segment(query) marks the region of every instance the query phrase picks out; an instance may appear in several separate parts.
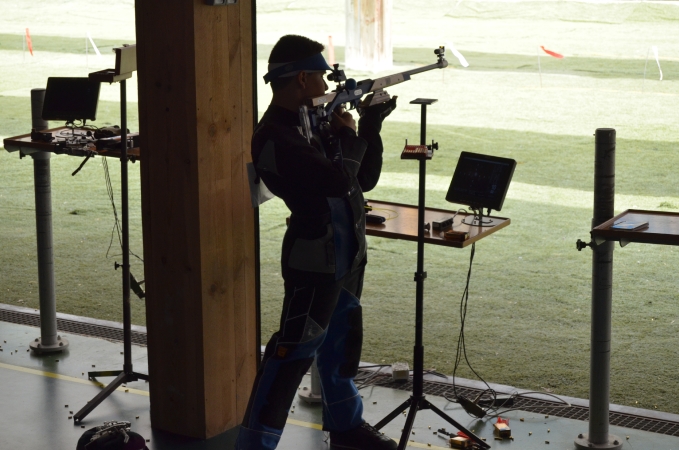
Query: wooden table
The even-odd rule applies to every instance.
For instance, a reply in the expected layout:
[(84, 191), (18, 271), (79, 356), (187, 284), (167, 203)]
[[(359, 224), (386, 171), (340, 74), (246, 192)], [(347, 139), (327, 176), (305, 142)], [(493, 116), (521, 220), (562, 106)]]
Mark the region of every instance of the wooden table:
[[(597, 243), (605, 241), (619, 241), (622, 247), (630, 242), (669, 245), (679, 245), (679, 213), (673, 212), (663, 212), (639, 210), (629, 209), (594, 228), (591, 232), (592, 237)], [(625, 230), (611, 229), (611, 225), (625, 221), (629, 223), (648, 222), (649, 227), (639, 230)]]
[[(590, 232), (592, 239), (591, 245), (593, 250), (593, 277), (592, 300), (592, 313), (590, 375), (590, 433), (584, 437), (581, 433), (575, 442), (578, 449), (586, 449), (592, 447), (591, 436), (595, 433), (608, 439), (608, 444), (596, 445), (597, 448), (619, 448), (620, 439), (613, 435), (608, 434), (608, 426), (610, 379), (611, 330), (612, 324), (611, 312), (613, 292), (613, 242), (618, 241), (622, 247), (631, 242), (648, 244), (679, 245), (679, 213), (638, 210), (631, 209), (623, 212), (593, 228)], [(630, 224), (648, 222), (648, 226), (637, 230), (612, 229), (613, 224), (626, 223)], [(603, 253), (597, 254), (600, 248)]]
[[(18, 136), (7, 138), (3, 140), (3, 145), (8, 152), (12, 152), (19, 151), (24, 154), (30, 154), (39, 151), (57, 154), (65, 154), (73, 156), (105, 156), (120, 158), (120, 150), (116, 149), (107, 149), (97, 150), (93, 142), (77, 146), (66, 146), (62, 144), (68, 136), (59, 134), (65, 130), (72, 130), (67, 127), (57, 127), (42, 132), (51, 132), (56, 139), (51, 142), (37, 141), (32, 141), (30, 133)], [(128, 154), (132, 162), (140, 158), (140, 151), (139, 147), (128, 149)], [(93, 155), (92, 151), (97, 152)]]
[[(368, 200), (368, 205), (374, 208), (370, 213), (388, 218), (383, 224), (366, 223), (366, 235), (413, 241), (417, 241), (418, 233), (418, 206), (374, 200)], [(457, 241), (444, 238), (444, 232), (450, 230), (450, 228), (441, 231), (435, 230), (431, 226), (429, 231), (425, 231), (425, 243), (459, 248), (463, 248), (509, 225), (512, 221), (508, 218), (490, 217), (500, 222), (496, 225), (484, 227), (466, 225), (462, 223), (463, 219), (473, 214), (460, 213), (454, 218), (453, 230), (469, 232), (469, 238), (463, 241)], [(425, 222), (431, 223), (455, 215), (455, 211), (432, 208), (425, 208)]]
[[(38, 264), (38, 275), (41, 327), (41, 337), (31, 341), (29, 345), (34, 352), (41, 353), (61, 351), (68, 348), (68, 340), (57, 335), (56, 318), (56, 295), (55, 291), (52, 222), (51, 181), (50, 159), (52, 154), (63, 154), (79, 157), (109, 156), (117, 158), (121, 158), (121, 149), (97, 150), (93, 139), (89, 138), (85, 144), (67, 144), (67, 138), (73, 134), (70, 127), (58, 127), (44, 131), (51, 132), (55, 138), (50, 142), (31, 140), (31, 133), (4, 139), (3, 144), (7, 152), (19, 152), (21, 157), (28, 155), (33, 159), (33, 169), (35, 196), (35, 206)], [(132, 161), (139, 159), (139, 148), (128, 150)], [(82, 130), (75, 129), (75, 137), (85, 138), (87, 134)]]

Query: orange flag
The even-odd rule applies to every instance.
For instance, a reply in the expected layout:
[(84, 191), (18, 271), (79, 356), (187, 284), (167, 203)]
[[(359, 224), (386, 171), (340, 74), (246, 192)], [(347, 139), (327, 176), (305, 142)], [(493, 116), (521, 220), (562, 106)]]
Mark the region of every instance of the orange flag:
[(547, 49), (546, 50), (544, 46), (540, 46), (543, 51), (548, 54), (554, 57), (559, 59), (563, 59), (564, 57), (563, 55)]
[(32, 43), (30, 35), (29, 30), (30, 29), (26, 28), (26, 40), (27, 46), (31, 55), (32, 57), (33, 55), (33, 50)]

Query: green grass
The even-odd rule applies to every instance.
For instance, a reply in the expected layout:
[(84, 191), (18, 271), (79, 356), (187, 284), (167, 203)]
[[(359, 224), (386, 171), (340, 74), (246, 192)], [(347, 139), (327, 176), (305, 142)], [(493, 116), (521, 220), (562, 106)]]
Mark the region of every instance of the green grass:
[[(570, 56), (560, 59), (552, 57), (540, 50), (540, 67), (543, 74), (575, 75), (608, 79), (620, 78), (643, 79), (645, 68), (647, 80), (655, 80), (659, 78), (658, 68), (652, 52), (649, 56), (648, 65), (645, 59), (633, 58), (615, 58), (599, 56)], [(531, 54), (491, 53), (475, 51), (464, 51), (463, 55), (469, 64), (467, 71), (494, 72), (522, 72), (538, 74), (538, 53)], [(433, 63), (433, 51), (427, 51), (422, 48), (399, 47), (394, 49), (393, 54), (394, 61), (400, 64), (426, 65)], [(670, 80), (679, 78), (679, 57), (675, 60), (664, 60), (661, 65), (664, 80)], [(344, 61), (345, 50), (344, 46), (334, 46), (335, 58), (339, 61)], [(273, 46), (261, 44), (258, 47), (258, 54), (263, 57), (269, 54)], [(452, 52), (447, 52), (447, 60), (454, 66), (460, 67)], [(324, 55), (328, 58), (327, 48)]]
[[(122, 322), (122, 294), (121, 273), (114, 269), (114, 262), (122, 262), (117, 234), (109, 251), (114, 222), (111, 203), (108, 199), (101, 157), (90, 160), (76, 176), (70, 176), (83, 159), (56, 154), (51, 159), (53, 240), (57, 309), (61, 312)], [(30, 157), (20, 158), (18, 153), (8, 153), (3, 151), (0, 155), (0, 208), (2, 212), (0, 246), (0, 257), (3, 267), (0, 283), (0, 302), (35, 308), (39, 308), (37, 288), (37, 255), (33, 193), (33, 165)], [(141, 234), (139, 164), (130, 164), (130, 234), (131, 250), (143, 258)], [(120, 215), (120, 162), (111, 158), (108, 162), (117, 209)], [(133, 295), (132, 314), (134, 323), (144, 323), (145, 308), (143, 301), (137, 301)], [(143, 264), (135, 257), (131, 258), (132, 272), (139, 279), (143, 279)], [(100, 104), (100, 112), (112, 105)]]
[[(602, 78), (629, 78), (638, 79), (643, 78), (644, 70), (646, 64), (644, 59), (618, 59), (589, 56), (570, 56), (563, 59), (558, 59), (550, 56), (540, 50), (540, 66), (543, 73), (555, 73), (563, 75), (575, 75)], [(464, 56), (470, 66), (465, 70), (474, 71), (502, 71), (538, 73), (538, 59), (537, 54), (531, 55), (492, 53), (465, 51)], [(431, 63), (431, 55), (420, 48), (399, 48), (394, 51), (395, 60), (404, 63), (423, 65)], [(679, 60), (677, 61), (663, 61), (662, 66), (664, 80), (676, 79), (679, 75)], [(658, 71), (656, 63), (651, 53), (649, 60), (646, 75), (648, 79), (658, 79)], [(449, 52), (446, 58), (455, 65), (455, 56)]]
[(528, 19), (549, 22), (578, 22), (617, 25), (627, 23), (675, 23), (679, 18), (679, 9), (656, 4), (625, 2), (606, 4), (562, 1), (558, 2), (540, 2), (513, 3), (505, 2), (460, 2), (455, 8), (453, 3), (446, 13), (448, 17), (472, 19), (497, 20), (524, 20)]
[[(122, 322), (122, 294), (121, 273), (114, 269), (114, 262), (122, 262), (120, 247), (116, 236), (109, 252), (114, 222), (112, 206), (108, 198), (101, 157), (90, 160), (76, 176), (70, 175), (81, 163), (83, 159), (54, 154), (50, 160), (52, 186), (51, 190), (57, 308), (61, 312)], [(35, 232), (33, 165), (30, 157), (20, 158), (18, 152), (10, 153), (2, 151), (0, 155), (0, 210), (2, 214), (0, 221), (0, 260), (3, 265), (0, 277), (0, 302), (39, 309), (37, 286), (37, 248)], [(19, 135), (30, 131), (30, 100), (24, 97), (1, 96), (0, 128), (2, 137)], [(130, 234), (131, 250), (142, 258), (140, 186), (138, 164), (130, 164)], [(119, 103), (99, 101), (97, 126), (119, 124)], [(109, 170), (114, 189), (114, 198), (120, 215), (120, 162), (115, 159), (109, 159)], [(132, 307), (133, 323), (145, 324), (145, 304), (133, 296)], [(137, 258), (131, 257), (132, 273), (139, 279), (143, 279), (143, 265)], [(137, 109), (130, 107), (129, 114), (132, 129), (137, 129)]]
[[(616, 171), (616, 210), (636, 208), (670, 211), (679, 210), (677, 101), (679, 97), (679, 6), (659, 3), (487, 2), (430, 0), (424, 8), (406, 2), (394, 5), (392, 25), (395, 63), (394, 72), (433, 62), (432, 48), (453, 42), (471, 64), (464, 70), (449, 53), (450, 69), (422, 74), (388, 91), (400, 97), (399, 106), (384, 125), (385, 161), (381, 183), (366, 197), (411, 204), (417, 202), (417, 164), (398, 158), (405, 139), (419, 139), (419, 107), (407, 103), (418, 96), (440, 99), (428, 112), (428, 138), (438, 141), (441, 149), (428, 165), (427, 204), (432, 207), (457, 208), (443, 200), (460, 151), (473, 151), (514, 158), (519, 162), (501, 216), (512, 218), (512, 225), (477, 244), (472, 276), (466, 331), (467, 353), (475, 369), (489, 381), (586, 398), (588, 393), (591, 269), (591, 252), (575, 250), (576, 239), (587, 240), (592, 213), (594, 129), (609, 126), (617, 130)], [(679, 413), (676, 340), (679, 336), (678, 290), (675, 273), (679, 263), (679, 248), (634, 244), (615, 250), (614, 279), (611, 402)], [(69, 175), (82, 160), (60, 155), (52, 159), (53, 204), (58, 311), (120, 321), (120, 274), (112, 269), (116, 257), (106, 258), (113, 222), (100, 159), (91, 160), (75, 178)], [(0, 137), (27, 133), (30, 122), (28, 92), (44, 84), (47, 76), (78, 76), (112, 65), (112, 55), (84, 58), (84, 36), (63, 18), (39, 26), (29, 18), (38, 16), (35, 9), (11, 5), (0, 20)], [(410, 361), (414, 341), (415, 243), (369, 237), (369, 263), (363, 296), (365, 339), (362, 360), (377, 362)], [(0, 302), (38, 307), (31, 161), (2, 151), (0, 167)], [(425, 247), (425, 365), (451, 375), (459, 321), (459, 306), (471, 250), (429, 246)], [(296, 31), (325, 43), (332, 34), (338, 61), (344, 56), (343, 1), (320, 5), (310, 0), (286, 2), (258, 1), (258, 44), (259, 108), (262, 113), (270, 99), (269, 89), (261, 80), (270, 48), (289, 23), (305, 24)], [(264, 341), (277, 326), (282, 296), (279, 256), (287, 208), (276, 198), (261, 207), (262, 332)], [(117, 19), (92, 28), (94, 40), (103, 49), (134, 40), (134, 20)], [(131, 165), (131, 202), (132, 250), (142, 255), (138, 165)], [(97, 125), (118, 124), (117, 88), (103, 86)], [(96, 0), (86, 14), (131, 17), (132, 3), (116, 5)], [(649, 60), (644, 82), (644, 66), (650, 45), (658, 45), (664, 78), (660, 83), (654, 59)], [(538, 45), (566, 54), (563, 61), (542, 55), (542, 88), (537, 68)], [(21, 54), (21, 32), (30, 25), (36, 57)], [(129, 83), (131, 128), (137, 128), (134, 83)], [(144, 324), (144, 303), (133, 299), (133, 322)], [(110, 164), (116, 194), (119, 186), (117, 160)], [(346, 74), (357, 79), (376, 76), (351, 69)], [(40, 14), (56, 14), (60, 7), (49, 3)], [(141, 278), (142, 264), (133, 258), (133, 273)], [(473, 378), (465, 367), (458, 374)]]
[[(584, 206), (574, 207), (520, 199), (526, 194), (511, 189), (500, 216), (511, 217), (511, 226), (478, 243), (474, 262), (466, 334), (468, 350), (473, 367), (490, 381), (581, 397), (588, 397), (589, 329), (591, 254), (575, 250), (576, 239), (586, 240), (592, 215), (591, 199), (572, 202)], [(656, 360), (671, 359), (676, 353), (671, 342), (677, 337), (679, 314), (674, 307), (679, 299), (672, 268), (679, 266), (679, 248), (633, 244), (615, 251), (612, 379), (612, 402), (675, 411), (676, 403), (662, 391), (633, 382), (641, 368), (628, 377), (631, 368), (651, 367)], [(414, 332), (414, 306), (415, 284), (411, 281), (416, 265), (415, 243), (369, 237), (369, 261), (363, 297), (366, 331), (363, 360), (389, 363), (400, 359), (410, 361)], [(452, 372), (460, 304), (470, 251), (428, 245), (425, 249), (425, 331), (426, 365), (447, 374)], [(523, 183), (537, 189), (550, 185), (565, 192), (569, 189), (591, 190), (592, 169), (579, 170), (580, 161), (592, 160), (593, 146), (591, 137), (569, 147), (571, 158), (557, 167), (570, 177), (548, 179), (544, 169), (560, 161), (534, 157), (532, 149), (497, 149), (498, 143), (551, 141), (554, 146), (566, 145), (570, 139), (536, 135), (498, 131), (486, 134), (488, 148), (476, 149), (525, 161), (515, 171), (514, 184)], [(282, 296), (278, 254), (287, 209), (279, 202), (262, 206), (262, 248), (267, 257), (262, 259), (263, 331), (267, 334), (276, 328), (279, 300)], [(385, 160), (385, 176), (368, 198), (416, 204), (416, 164), (398, 159), (394, 150)], [(452, 208), (443, 198), (459, 152), (439, 151), (429, 165), (428, 206)], [(644, 208), (661, 209), (661, 202), (651, 195), (679, 197), (675, 182), (670, 191), (660, 183), (651, 185), (628, 182), (622, 177), (617, 193)], [(441, 141), (455, 135), (459, 150), (475, 148), (474, 130), (435, 126), (429, 132)], [(636, 156), (623, 154), (625, 148), (660, 144), (618, 140), (618, 173), (653, 170), (635, 166)], [(384, 136), (408, 131), (417, 136), (417, 125), (403, 131), (404, 124), (385, 124)], [(670, 142), (663, 156), (673, 161)], [(474, 377), (467, 369), (461, 370), (461, 376)], [(413, 183), (394, 188), (404, 179)], [(618, 203), (618, 210), (631, 206)], [(401, 176), (393, 183), (394, 174)]]
[[(86, 54), (84, 38), (57, 36), (36, 35), (31, 37), (32, 45), (36, 52), (50, 52), (63, 53)], [(25, 47), (23, 35), (11, 34), (0, 34), (0, 50), (11, 50), (20, 51), (25, 49)], [(111, 52), (114, 47), (119, 47), (123, 44), (134, 44), (134, 40), (123, 41), (115, 39), (97, 39), (95, 43), (100, 52)], [(94, 50), (88, 42), (89, 53), (94, 57)]]

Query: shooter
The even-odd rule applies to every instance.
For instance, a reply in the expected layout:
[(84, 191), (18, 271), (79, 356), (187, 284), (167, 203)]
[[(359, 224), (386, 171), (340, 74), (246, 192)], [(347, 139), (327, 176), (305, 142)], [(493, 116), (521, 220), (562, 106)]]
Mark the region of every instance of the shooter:
[[(396, 108), (396, 97), (391, 98), (382, 88), (410, 79), (408, 73), (358, 83), (346, 79), (338, 67), (330, 68), (322, 55), (324, 45), (301, 36), (282, 36), (271, 51), (265, 82), (271, 84), (274, 98), (255, 129), (252, 142), (252, 156), (257, 175), (272, 193), (284, 200), (292, 215), (283, 241), (281, 265), (285, 291), (279, 329), (269, 340), (255, 382), (236, 445), (237, 450), (274, 449), (279, 442), (290, 407), (302, 378), (316, 357), (323, 398), (323, 430), (329, 432), (330, 449), (395, 450), (398, 444), (364, 421), (362, 401), (354, 382), (360, 360), (362, 340), (362, 317), (360, 301), (366, 257), (364, 193), (376, 187), (381, 172), (383, 147), (380, 133), (383, 120)], [(334, 92), (328, 93), (324, 75), (329, 69), (338, 85)], [(352, 114), (342, 108), (345, 104), (359, 113), (358, 130)], [(446, 67), (438, 63), (423, 69)], [(374, 93), (360, 103), (362, 96), (370, 92)], [(439, 61), (445, 62), (441, 47)]]

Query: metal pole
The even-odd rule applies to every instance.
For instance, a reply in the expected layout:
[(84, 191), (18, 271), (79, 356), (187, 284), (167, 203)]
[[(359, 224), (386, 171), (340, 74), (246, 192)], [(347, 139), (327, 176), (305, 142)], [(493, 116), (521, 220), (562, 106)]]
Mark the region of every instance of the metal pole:
[[(580, 434), (575, 442), (577, 449), (622, 449), (622, 443), (617, 436), (609, 435), (610, 344), (611, 334), (612, 290), (612, 272), (614, 241), (607, 241), (600, 244), (592, 243), (592, 308), (591, 331), (590, 380), (590, 406), (589, 431), (587, 435)], [(615, 173), (615, 158), (616, 134), (615, 129), (596, 129), (595, 141), (594, 215), (592, 221), (592, 229), (614, 216)]]
[(539, 72), (540, 86), (542, 89), (542, 79), (541, 72), (540, 53), (540, 49), (538, 46), (537, 51), (538, 62)]
[[(426, 179), (426, 159), (422, 158), (419, 162), (419, 188), (418, 211), (418, 232), (417, 255), (417, 273), (415, 274), (416, 288), (416, 325), (415, 323), (416, 336), (414, 350), (414, 374), (418, 374), (418, 376), (413, 376), (413, 393), (414, 397), (421, 397), (423, 394), (423, 379), (419, 374), (423, 372), (423, 300), (424, 280), (426, 276), (423, 265), (424, 257), (424, 234)], [(426, 145), (426, 112), (427, 104), (421, 104), (421, 116), (420, 145)]]
[(122, 239), (123, 263), (119, 266), (116, 262), (116, 268), (122, 267), (123, 303), (124, 360), (123, 371), (106, 371), (88, 372), (88, 377), (92, 379), (102, 376), (115, 376), (116, 378), (102, 390), (79, 411), (72, 416), (75, 423), (80, 422), (104, 400), (122, 384), (131, 381), (144, 380), (149, 381), (148, 375), (133, 372), (131, 352), (131, 322), (130, 299), (130, 275), (129, 252), (128, 173), (127, 169), (128, 155), (127, 128), (126, 87), (125, 79), (120, 81), (121, 85), (121, 179), (122, 221), (121, 225)]
[(121, 225), (123, 260), (122, 266), (123, 304), (123, 320), (126, 325), (124, 328), (124, 360), (123, 371), (128, 374), (133, 372), (131, 354), (131, 330), (128, 325), (131, 321), (130, 292), (130, 271), (129, 248), (129, 227), (128, 178), (127, 127), (126, 88), (126, 80), (120, 81), (121, 99), (121, 188), (122, 223)]
[[(415, 344), (413, 350), (413, 392), (409, 410), (397, 449), (403, 450), (407, 447), (418, 409), (422, 409), (425, 398), (423, 391), (423, 360), (424, 356), (423, 337), (423, 303), (424, 281), (428, 275), (424, 271), (424, 266), (425, 200), (426, 172), (426, 158), (419, 159), (418, 230), (417, 253), (417, 270), (414, 275), (416, 286)], [(426, 111), (427, 103), (421, 103), (421, 114), (420, 145), (425, 145), (426, 139)]]
[[(34, 167), (34, 178), (38, 268), (39, 301), (40, 309), (41, 337), (34, 340), (28, 345), (36, 353), (48, 353), (61, 351), (68, 347), (68, 341), (57, 335), (55, 281), (54, 270), (51, 195), (50, 152), (36, 152), (31, 154)], [(41, 117), (45, 94), (45, 88), (31, 89), (31, 100), (32, 128), (38, 131), (48, 129), (48, 122)]]
[(320, 376), (317, 366), (317, 361), (315, 358), (310, 369), (311, 379), (310, 386), (310, 390), (307, 386), (302, 387), (298, 393), (299, 398), (310, 404), (317, 404), (322, 402), (322, 389), (321, 385)]

